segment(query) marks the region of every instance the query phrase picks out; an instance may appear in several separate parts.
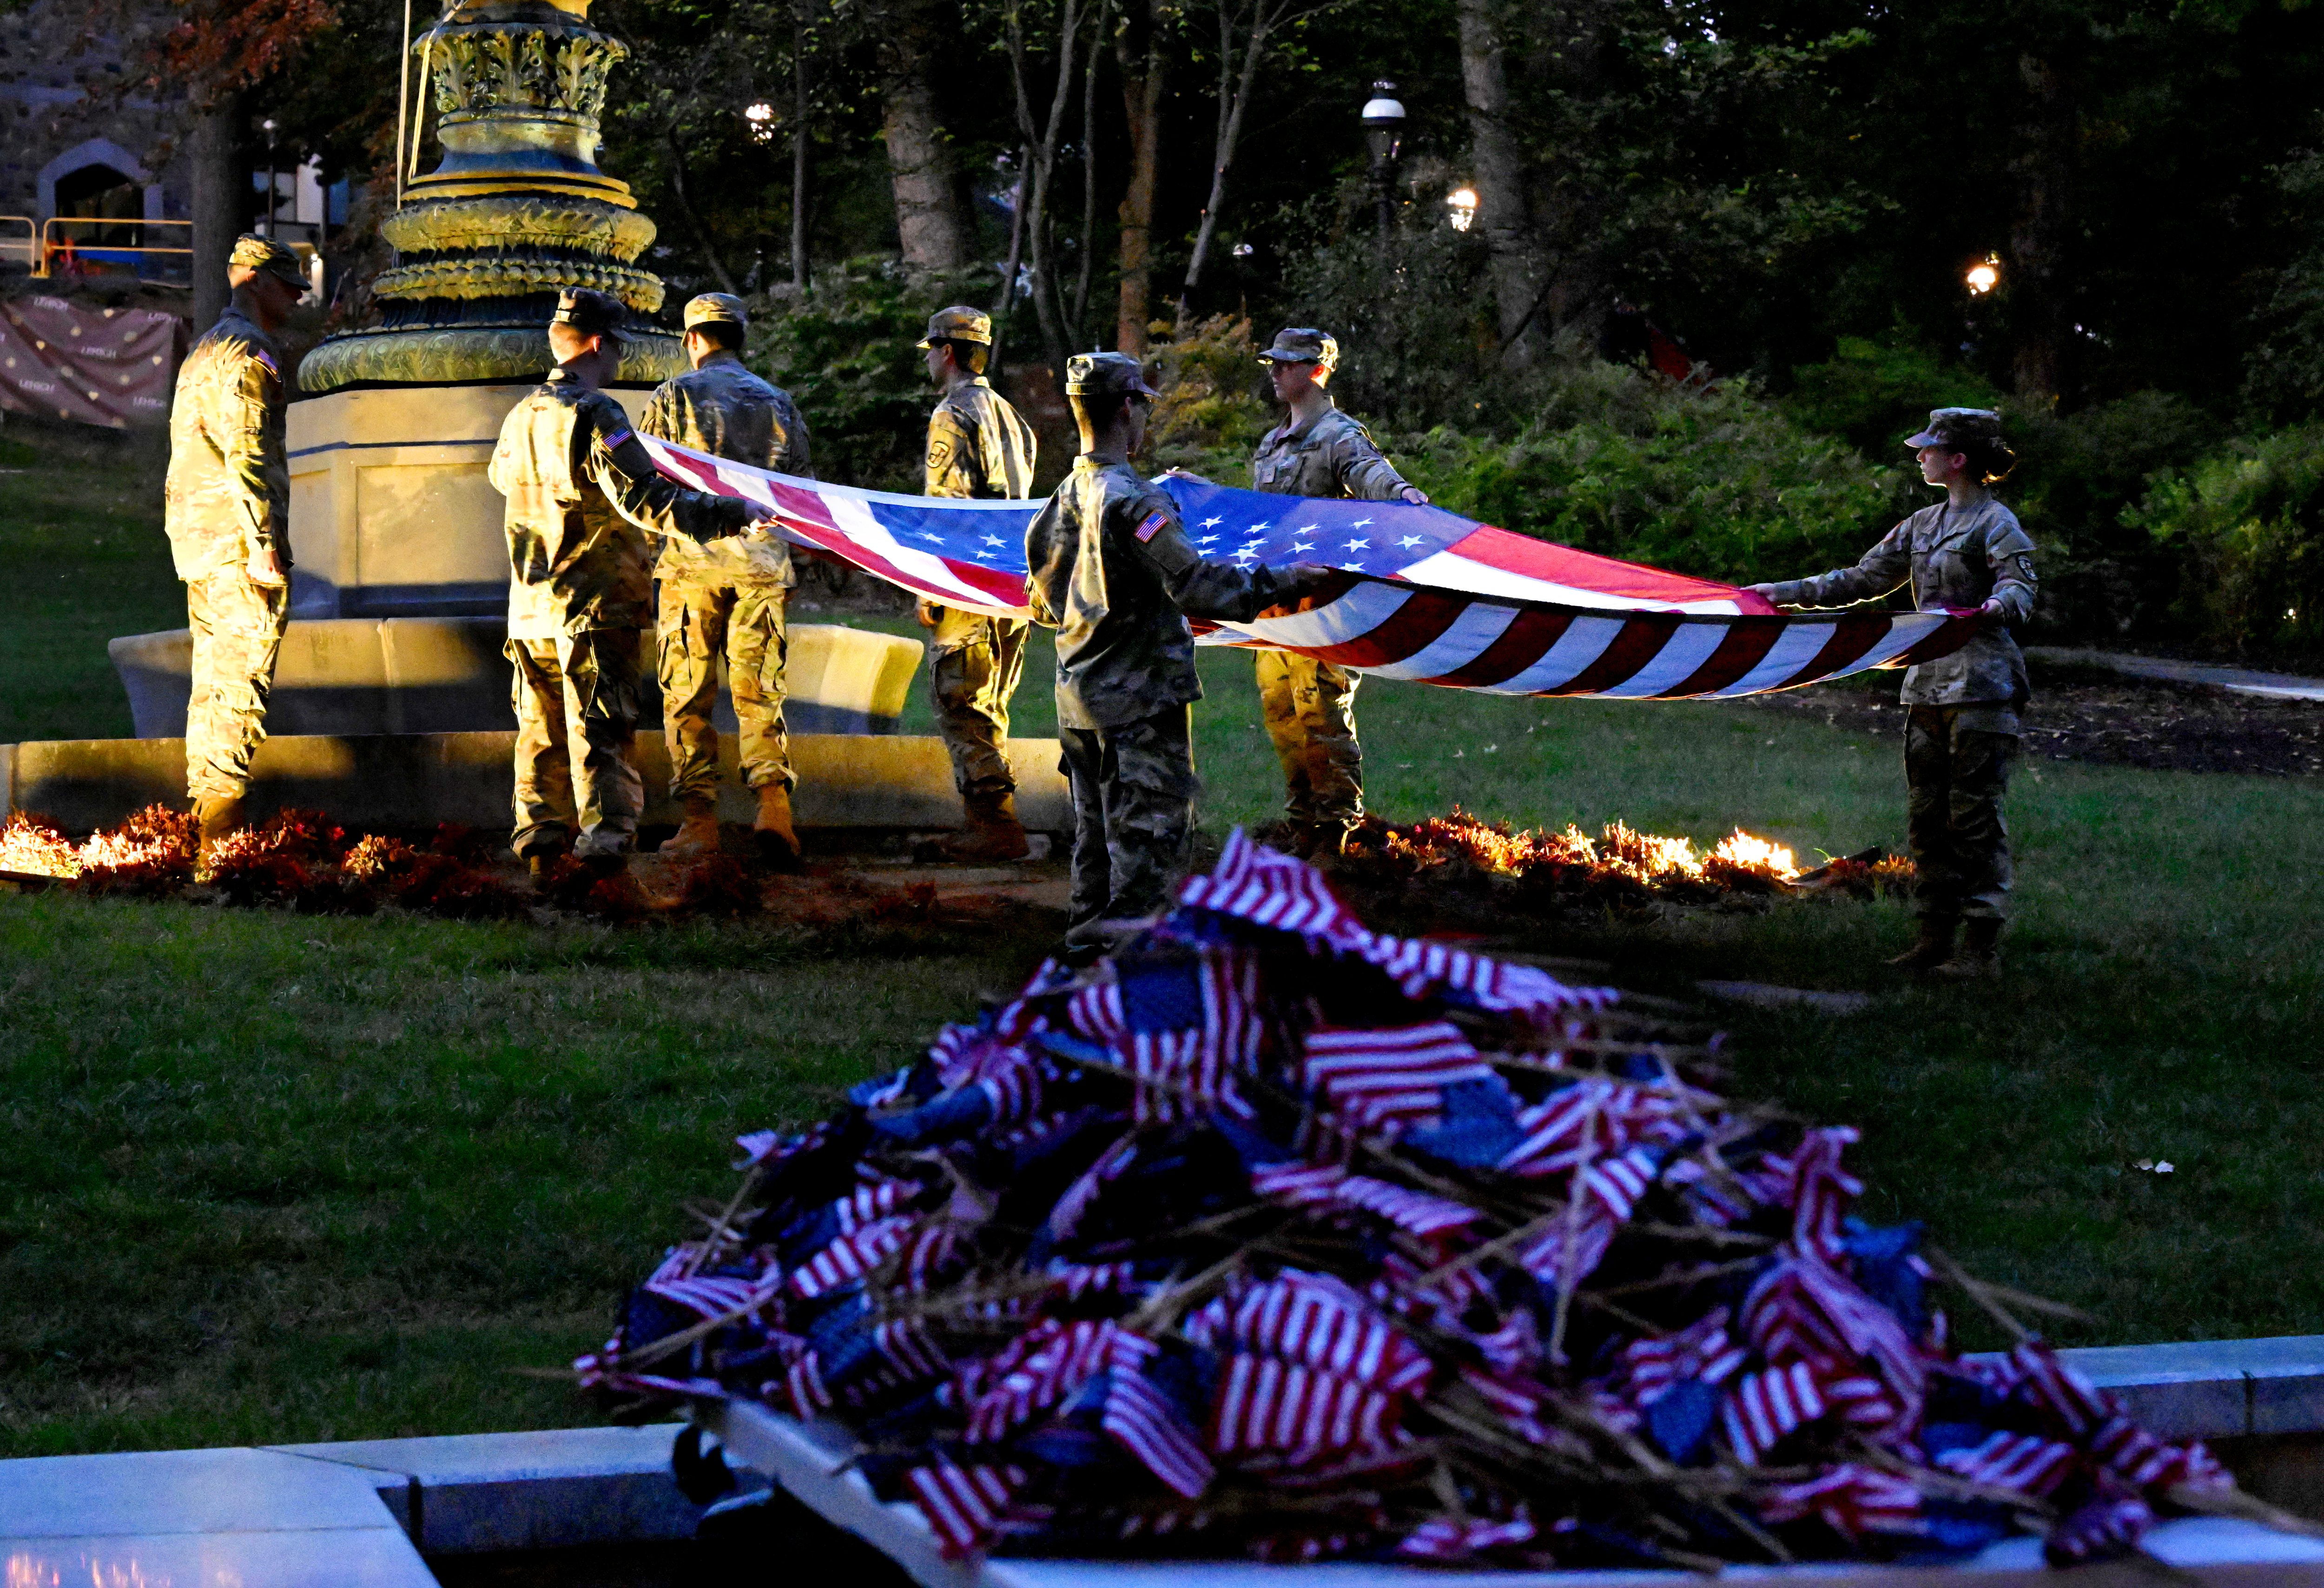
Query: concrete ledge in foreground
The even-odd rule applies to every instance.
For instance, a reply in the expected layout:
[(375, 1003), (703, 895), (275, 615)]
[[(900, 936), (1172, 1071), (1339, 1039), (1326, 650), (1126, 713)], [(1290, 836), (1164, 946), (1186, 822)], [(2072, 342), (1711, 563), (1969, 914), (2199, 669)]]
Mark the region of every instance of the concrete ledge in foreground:
[[(249, 810), (254, 820), (282, 808), (320, 809), (349, 827), (428, 827), (452, 821), (489, 831), (512, 826), (512, 732), (271, 737), (256, 752)], [(799, 734), (791, 737), (797, 821), (802, 828), (945, 829), (961, 826), (964, 817), (945, 745), (933, 735)], [(0, 747), (0, 809), (35, 812), (75, 833), (110, 826), (151, 803), (184, 807), (184, 741), (173, 738), (35, 742)], [(1070, 802), (1055, 739), (1010, 741), (1020, 819), (1036, 831), (1070, 831)], [(641, 733), (633, 757), (645, 783), (648, 823), (675, 823), (681, 814), (668, 798), (669, 760), (661, 734)], [(754, 799), (737, 779), (735, 739), (722, 734), (721, 817), (747, 824), (755, 813)]]

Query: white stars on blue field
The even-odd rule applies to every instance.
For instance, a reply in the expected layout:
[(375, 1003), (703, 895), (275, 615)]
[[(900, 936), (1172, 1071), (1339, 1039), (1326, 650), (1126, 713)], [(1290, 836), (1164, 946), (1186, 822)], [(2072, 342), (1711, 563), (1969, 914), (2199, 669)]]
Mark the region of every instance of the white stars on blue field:
[(1242, 567), (1315, 559), (1354, 571), (1389, 576), (1467, 537), (1477, 526), (1443, 511), (1394, 503), (1296, 499), (1295, 513), (1286, 513), (1284, 499), (1253, 492), (1167, 478), (1157, 482), (1179, 504), (1197, 549)]

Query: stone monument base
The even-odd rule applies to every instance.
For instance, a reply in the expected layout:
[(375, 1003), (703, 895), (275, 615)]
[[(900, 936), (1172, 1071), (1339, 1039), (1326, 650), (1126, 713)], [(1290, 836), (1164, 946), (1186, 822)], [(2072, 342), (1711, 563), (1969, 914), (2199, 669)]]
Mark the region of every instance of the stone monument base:
[[(505, 623), (498, 618), (340, 618), (292, 622), (286, 633), (269, 706), (269, 731), (279, 735), (369, 735), (514, 729), (510, 664), (504, 656)], [(801, 624), (788, 629), (786, 719), (794, 734), (895, 734), (925, 646), (919, 641), (837, 625)], [(107, 648), (130, 701), (137, 739), (177, 738), (185, 729), (191, 650), (189, 630), (114, 638)], [(653, 638), (644, 636), (648, 725), (659, 725), (659, 696), (651, 689)], [(723, 729), (734, 727), (730, 698), (722, 687), (716, 719)]]
[[(512, 731), (366, 736), (271, 737), (256, 754), (247, 814), (254, 822), (285, 808), (319, 809), (349, 829), (413, 831), (452, 821), (488, 832), (512, 826)], [(965, 824), (948, 756), (937, 737), (808, 734), (793, 735), (789, 748), (799, 781), (794, 798), (796, 821), (802, 829), (950, 831)], [(180, 738), (28, 743), (0, 746), (0, 815), (17, 810), (41, 815), (76, 835), (114, 825), (149, 804), (185, 808), (183, 742)], [(1071, 832), (1070, 797), (1058, 766), (1056, 740), (1013, 740), (1009, 746), (1021, 820), (1035, 831)], [(640, 734), (634, 757), (646, 788), (646, 824), (676, 824), (682, 813), (668, 795), (669, 762), (659, 734)], [(722, 741), (721, 820), (747, 825), (756, 814), (755, 799), (738, 780), (734, 740)]]
[[(503, 614), (507, 608), (508, 557), (503, 530), (504, 504), (486, 472), (503, 420), (530, 383), (346, 389), (291, 403), (287, 411), (293, 618)], [(611, 392), (635, 420), (650, 392), (616, 389)], [(549, 358), (544, 335), (540, 350), (544, 374)]]

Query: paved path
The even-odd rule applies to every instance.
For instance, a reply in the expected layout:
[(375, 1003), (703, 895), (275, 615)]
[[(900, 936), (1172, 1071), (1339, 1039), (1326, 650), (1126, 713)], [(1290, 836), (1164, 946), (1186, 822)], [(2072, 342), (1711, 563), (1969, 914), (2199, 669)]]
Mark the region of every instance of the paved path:
[(2324, 702), (2324, 679), (2108, 651), (2063, 647), (2028, 647), (2026, 654), (2037, 660), (2097, 668), (2127, 676), (2217, 686), (2234, 692), (2255, 696)]

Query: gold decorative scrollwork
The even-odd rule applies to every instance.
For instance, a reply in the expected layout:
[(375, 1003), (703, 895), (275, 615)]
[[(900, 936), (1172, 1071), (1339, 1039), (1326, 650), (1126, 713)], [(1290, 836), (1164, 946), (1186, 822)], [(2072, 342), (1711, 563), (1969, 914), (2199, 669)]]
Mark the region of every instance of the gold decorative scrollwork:
[(642, 214), (605, 204), (527, 194), (511, 194), (416, 205), (385, 217), (381, 228), (388, 243), (403, 254), (539, 247), (578, 249), (611, 257), (624, 263), (634, 262), (658, 234), (656, 225)]
[(373, 290), (381, 297), (395, 299), (442, 299), (468, 300), (555, 292), (569, 287), (585, 287), (611, 292), (638, 312), (651, 314), (660, 308), (667, 290), (658, 276), (621, 264), (503, 256), (464, 259), (440, 259), (392, 268), (376, 277)]

